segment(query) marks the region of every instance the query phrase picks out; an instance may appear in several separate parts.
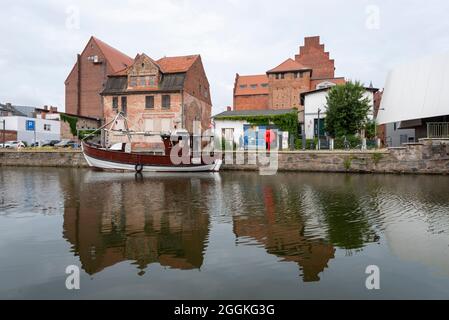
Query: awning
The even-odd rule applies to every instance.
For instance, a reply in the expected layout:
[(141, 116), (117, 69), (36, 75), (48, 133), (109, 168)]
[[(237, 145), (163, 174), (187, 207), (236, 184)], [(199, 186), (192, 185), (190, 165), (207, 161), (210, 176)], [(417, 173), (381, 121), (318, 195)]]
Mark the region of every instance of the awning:
[(410, 120), (402, 121), (400, 122), (399, 129), (408, 129), (417, 127), (422, 126), (422, 119), (413, 119), (415, 120)]

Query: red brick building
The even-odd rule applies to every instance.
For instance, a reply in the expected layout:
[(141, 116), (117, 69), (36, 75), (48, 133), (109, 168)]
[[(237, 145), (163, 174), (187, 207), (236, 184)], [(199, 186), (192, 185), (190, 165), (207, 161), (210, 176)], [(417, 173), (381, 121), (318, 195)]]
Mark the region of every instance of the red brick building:
[(103, 105), (102, 98), (100, 94), (104, 89), (108, 74), (111, 74), (119, 71), (133, 63), (133, 59), (123, 53), (100, 40), (92, 36), (88, 42), (82, 53), (77, 55), (77, 60), (69, 74), (65, 82), (65, 112), (69, 114), (103, 119)]
[(323, 44), (320, 44), (320, 39), (317, 35), (316, 37), (306, 37), (304, 45), (300, 47), (299, 54), (295, 55), (295, 59), (288, 59), (275, 68), (268, 71), (264, 74), (259, 75), (243, 76), (237, 74), (234, 86), (234, 110), (255, 110), (278, 109), (285, 109), (298, 108), (301, 112), (300, 95), (302, 93), (331, 85), (345, 83), (345, 78), (335, 78), (335, 71), (334, 60), (330, 59), (329, 52), (326, 52)]
[[(111, 121), (120, 110), (126, 114), (135, 131), (156, 132), (167, 132), (183, 128), (193, 133), (194, 120), (198, 122), (201, 130), (205, 130), (209, 128), (212, 107), (209, 84), (200, 55), (195, 55), (176, 57), (165, 57), (156, 61), (145, 54), (138, 54), (130, 66), (109, 76), (103, 94), (105, 122)], [(148, 142), (147, 137), (136, 136), (135, 142)]]

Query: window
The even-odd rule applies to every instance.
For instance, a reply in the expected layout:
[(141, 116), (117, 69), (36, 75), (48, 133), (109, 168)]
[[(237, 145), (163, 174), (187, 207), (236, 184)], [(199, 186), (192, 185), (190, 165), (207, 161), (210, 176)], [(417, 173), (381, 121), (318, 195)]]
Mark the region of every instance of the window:
[(258, 85), (256, 84), (252, 84), (250, 86), (252, 89), (256, 89)]
[(170, 95), (163, 95), (162, 98), (162, 108), (165, 109), (169, 109), (170, 107), (171, 102), (170, 99)]
[(284, 79), (285, 75), (284, 74), (280, 74), (280, 79)]
[(171, 119), (161, 119), (161, 131), (164, 132), (170, 132), (171, 128)]
[(145, 108), (148, 109), (154, 109), (154, 96), (146, 96), (145, 99)]
[(264, 88), (268, 87), (268, 83), (263, 83), (260, 85)]
[(112, 107), (114, 111), (117, 111), (118, 109), (118, 97), (113, 97), (112, 100)]
[(51, 131), (51, 125), (49, 124), (44, 124), (44, 131)]
[(137, 77), (130, 77), (130, 81), (129, 86), (132, 87), (136, 87), (137, 85)]
[(156, 84), (156, 76), (148, 76), (147, 79), (148, 77), (147, 81), (149, 86), (155, 86)]
[(141, 87), (147, 86), (146, 85), (145, 77), (141, 76), (142, 77), (138, 77), (138, 85)]
[(126, 115), (127, 113), (127, 98), (128, 97), (125, 96), (121, 97), (121, 106), (123, 114)]
[(242, 89), (247, 88), (247, 85), (240, 85), (241, 90)]

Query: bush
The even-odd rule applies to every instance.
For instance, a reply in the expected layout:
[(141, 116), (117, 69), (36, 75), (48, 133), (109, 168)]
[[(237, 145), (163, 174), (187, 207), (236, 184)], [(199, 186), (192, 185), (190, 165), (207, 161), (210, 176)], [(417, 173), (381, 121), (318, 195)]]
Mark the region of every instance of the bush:
[[(360, 148), (362, 143), (362, 139), (359, 137), (351, 135), (352, 136), (347, 136), (346, 138), (349, 143), (351, 149)], [(341, 150), (345, 149), (344, 142), (344, 137), (339, 137), (334, 140), (334, 149)]]
[[(313, 143), (313, 150), (315, 150), (316, 146), (318, 143), (318, 138), (314, 138), (316, 139), (307, 139), (306, 142), (306, 150), (311, 150), (312, 145)], [(295, 149), (298, 150), (302, 150), (302, 139), (300, 138), (296, 138), (295, 141)]]

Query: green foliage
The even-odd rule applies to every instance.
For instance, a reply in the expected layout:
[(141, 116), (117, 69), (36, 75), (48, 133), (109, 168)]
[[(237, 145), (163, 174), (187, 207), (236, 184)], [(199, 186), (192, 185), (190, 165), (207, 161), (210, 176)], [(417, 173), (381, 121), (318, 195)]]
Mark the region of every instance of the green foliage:
[[(352, 135), (350, 135), (345, 137), (349, 143), (350, 147), (350, 149), (353, 149), (360, 148), (362, 141), (362, 140), (360, 137)], [(345, 149), (344, 142), (344, 137), (339, 137), (334, 139), (334, 149), (339, 150), (343, 150)]]
[(89, 136), (91, 136), (88, 138), (92, 138), (101, 134), (101, 132), (100, 131), (92, 130), (80, 130), (78, 131), (79, 139), (81, 139), (82, 140)]
[(368, 112), (370, 107), (368, 98), (362, 98), (366, 90), (359, 82), (349, 82), (343, 85), (338, 85), (331, 88), (327, 98), (327, 108), (325, 122), (325, 129), (330, 135), (334, 137), (354, 135), (364, 128), (368, 120)]
[[(306, 142), (306, 150), (311, 150), (312, 143), (314, 147), (315, 146), (318, 144), (318, 138), (313, 138), (315, 139), (307, 139)], [(298, 150), (302, 150), (302, 139), (300, 138), (296, 138), (295, 141), (295, 149)]]
[(376, 135), (376, 128), (377, 124), (375, 120), (368, 120), (365, 126), (365, 135), (367, 139), (374, 139)]
[(296, 137), (298, 132), (298, 115), (296, 110), (290, 113), (281, 115), (243, 116), (229, 116), (217, 118), (217, 119), (221, 120), (242, 121), (246, 121), (250, 124), (256, 126), (261, 126), (274, 125), (278, 127), (281, 131), (285, 131), (292, 135)]
[(60, 114), (60, 118), (62, 122), (63, 121), (69, 124), (71, 133), (73, 136), (77, 136), (77, 126), (78, 118), (66, 115), (67, 114)]
[(347, 171), (350, 170), (352, 163), (353, 157), (351, 156), (349, 157), (348, 157), (344, 159), (344, 163), (343, 164), (345, 168)]
[(236, 145), (233, 141), (226, 141), (225, 139), (221, 139), (221, 150), (224, 151), (234, 150), (235, 151), (237, 146)]
[(372, 157), (373, 159), (374, 164), (377, 166), (380, 161), (383, 157), (383, 154), (381, 153), (373, 153)]

